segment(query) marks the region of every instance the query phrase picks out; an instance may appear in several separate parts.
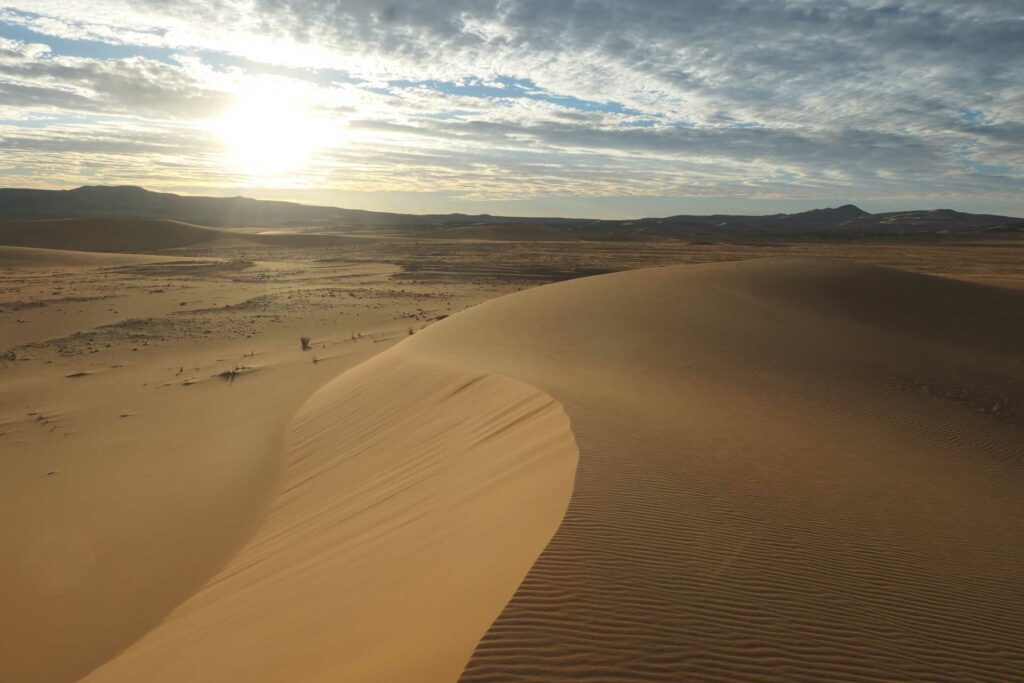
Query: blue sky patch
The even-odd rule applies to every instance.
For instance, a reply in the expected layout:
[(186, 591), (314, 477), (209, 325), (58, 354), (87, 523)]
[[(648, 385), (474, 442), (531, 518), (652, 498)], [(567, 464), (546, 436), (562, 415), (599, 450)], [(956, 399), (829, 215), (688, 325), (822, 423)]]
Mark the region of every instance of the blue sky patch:
[(969, 128), (979, 128), (990, 124), (991, 122), (984, 111), (976, 109), (964, 108), (959, 110), (962, 122)]
[(421, 88), (453, 95), (490, 99), (531, 99), (547, 102), (578, 111), (597, 112), (631, 115), (643, 115), (641, 111), (629, 108), (618, 102), (585, 100), (573, 96), (553, 94), (542, 89), (529, 79), (517, 79), (510, 76), (499, 76), (488, 83), (479, 79), (467, 79), (461, 82), (451, 82), (435, 80), (397, 80), (389, 81), (388, 85), (394, 89)]
[[(67, 39), (37, 32), (16, 23), (0, 22), (0, 37), (27, 43), (38, 43), (47, 45), (55, 55), (101, 59), (118, 59), (136, 56), (141, 56), (168, 63), (172, 62), (173, 51), (167, 48), (147, 46), (115, 44), (92, 40)], [(9, 11), (9, 14), (31, 18), (35, 16), (28, 13)]]

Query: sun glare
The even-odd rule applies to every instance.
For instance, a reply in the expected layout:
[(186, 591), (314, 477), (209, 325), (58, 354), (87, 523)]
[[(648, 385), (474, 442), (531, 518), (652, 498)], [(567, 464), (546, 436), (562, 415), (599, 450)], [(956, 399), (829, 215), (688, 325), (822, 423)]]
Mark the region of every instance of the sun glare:
[(281, 97), (261, 96), (243, 99), (215, 124), (216, 131), (226, 145), (225, 164), (234, 171), (257, 177), (275, 177), (303, 171), (309, 168), (317, 152), (325, 143), (327, 126), (309, 106)]

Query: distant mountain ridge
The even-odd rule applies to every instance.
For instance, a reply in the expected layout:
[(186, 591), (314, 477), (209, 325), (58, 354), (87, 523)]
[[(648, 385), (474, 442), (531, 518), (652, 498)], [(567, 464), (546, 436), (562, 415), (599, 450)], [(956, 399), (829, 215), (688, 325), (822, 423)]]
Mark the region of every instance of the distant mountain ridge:
[(181, 195), (151, 191), (135, 186), (85, 186), (70, 190), (0, 189), (0, 220), (27, 220), (72, 218), (95, 216), (156, 220), (174, 220), (213, 227), (277, 227), (289, 225), (323, 225), (342, 222), (351, 225), (399, 224), (407, 220), (419, 222), (423, 219), (414, 216), (306, 205), (292, 202), (259, 200), (242, 197), (229, 198)]
[(72, 190), (0, 189), (0, 220), (30, 220), (99, 217), (150, 220), (170, 220), (211, 227), (306, 227), (320, 230), (378, 232), (385, 234), (414, 234), (428, 238), (431, 232), (466, 226), (505, 226), (514, 231), (516, 226), (550, 226), (580, 238), (690, 238), (713, 239), (757, 235), (812, 235), (831, 236), (953, 234), (1006, 228), (1020, 224), (1022, 219), (996, 215), (963, 213), (947, 209), (906, 211), (871, 214), (851, 204), (796, 213), (759, 216), (733, 215), (687, 215), (629, 220), (600, 220), (551, 217), (531, 218), (457, 214), (416, 215), (348, 209), (237, 197), (228, 198), (181, 195), (151, 191), (135, 186), (85, 186)]

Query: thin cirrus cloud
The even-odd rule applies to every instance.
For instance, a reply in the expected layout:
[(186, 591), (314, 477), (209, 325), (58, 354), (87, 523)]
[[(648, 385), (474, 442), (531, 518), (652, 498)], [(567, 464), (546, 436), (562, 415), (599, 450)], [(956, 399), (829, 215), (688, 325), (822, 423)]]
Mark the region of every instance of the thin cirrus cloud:
[[(701, 210), (773, 211), (854, 199), (873, 209), (940, 205), (1024, 214), (1024, 50), (1024, 10), (1017, 1), (757, 0), (419, 0), (415, 2), (364, 0), (10, 0), (0, 10), (0, 180), (6, 185), (58, 187), (84, 183), (139, 183), (158, 188), (309, 198), (371, 208), (617, 215)], [(216, 123), (243, 102), (256, 113), (271, 100), (294, 103), (321, 123), (314, 151), (297, 167), (259, 175), (230, 164)], [(270, 120), (252, 136), (286, 134), (286, 121)]]

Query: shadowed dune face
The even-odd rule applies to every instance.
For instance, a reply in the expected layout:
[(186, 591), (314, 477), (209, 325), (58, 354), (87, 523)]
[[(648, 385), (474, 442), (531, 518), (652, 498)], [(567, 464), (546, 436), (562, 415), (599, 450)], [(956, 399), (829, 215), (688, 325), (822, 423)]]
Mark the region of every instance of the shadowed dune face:
[(13, 246), (68, 250), (126, 252), (150, 251), (183, 247), (212, 241), (231, 234), (225, 232), (175, 221), (104, 218), (77, 218), (70, 219), (31, 221), (12, 221), (0, 222), (0, 244)]
[[(99, 217), (63, 219), (24, 221), (0, 221), (0, 244), (12, 247), (64, 250), (78, 250), (86, 252), (117, 252), (140, 253), (199, 246), (224, 248), (262, 245), (282, 247), (319, 247), (349, 244), (352, 238), (332, 234), (276, 233), (257, 233), (235, 232), (195, 225), (178, 221)], [(0, 252), (0, 256), (14, 256)]]
[(1024, 586), (1018, 569), (1024, 557), (1020, 427), (1024, 380), (1024, 300), (999, 290), (840, 262), (767, 260), (743, 263), (648, 270), (577, 281), (525, 292), (469, 311), (454, 325), (426, 330), (423, 341), (446, 345), (471, 366), (478, 363), (538, 383), (566, 406), (581, 451), (574, 496), (561, 528), (481, 643), (461, 678), (465, 681), (560, 680), (1015, 680), (1024, 674)]

